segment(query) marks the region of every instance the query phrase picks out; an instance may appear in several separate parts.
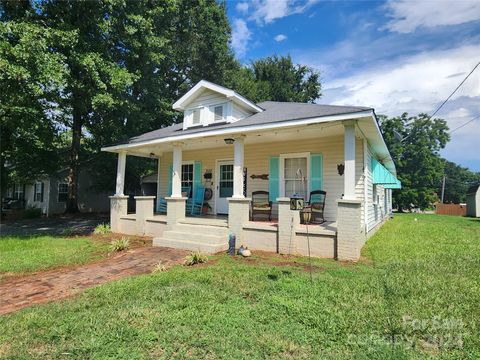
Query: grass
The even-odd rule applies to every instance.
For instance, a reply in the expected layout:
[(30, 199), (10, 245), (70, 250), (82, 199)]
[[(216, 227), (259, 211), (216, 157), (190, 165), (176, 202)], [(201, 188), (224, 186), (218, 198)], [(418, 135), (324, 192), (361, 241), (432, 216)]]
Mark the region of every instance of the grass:
[(106, 251), (108, 246), (107, 242), (97, 241), (89, 238), (79, 237), (66, 238), (49, 236), (9, 236), (0, 238), (0, 278), (5, 275), (20, 274), (73, 264), (82, 264), (102, 257)]
[(208, 264), (190, 267), (178, 266), (164, 272), (129, 278), (94, 288), (75, 298), (23, 310), (0, 318), (0, 358), (41, 358), (104, 359), (188, 358), (237, 359), (245, 358), (398, 359), (474, 359), (480, 357), (480, 255), (480, 222), (471, 219), (429, 215), (398, 215), (379, 230), (363, 249), (363, 260), (357, 264), (347, 264), (329, 260), (314, 260), (313, 285), (305, 268), (306, 258), (263, 257), (260, 253), (248, 259), (232, 258), (223, 255), (212, 258)]

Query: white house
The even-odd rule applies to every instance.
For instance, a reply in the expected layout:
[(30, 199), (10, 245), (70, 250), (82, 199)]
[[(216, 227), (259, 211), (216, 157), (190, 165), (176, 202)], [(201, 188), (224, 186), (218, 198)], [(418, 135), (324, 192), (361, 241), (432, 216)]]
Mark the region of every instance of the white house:
[[(266, 102), (255, 104), (230, 89), (202, 80), (172, 105), (173, 109), (184, 113), (183, 122), (132, 138), (127, 143), (103, 148), (103, 151), (118, 153), (118, 164), (115, 196), (111, 196), (111, 225), (114, 232), (154, 236), (154, 245), (213, 252), (225, 250), (229, 232), (236, 235), (238, 244), (246, 244), (249, 248), (289, 253), (306, 254), (309, 240), (312, 254), (316, 256), (355, 260), (359, 258), (361, 248), (366, 240), (391, 213), (392, 188), (400, 188), (394, 164), (384, 141), (373, 109), (365, 107), (337, 106), (284, 102)], [(127, 214), (127, 197), (123, 195), (126, 155), (154, 158), (158, 159), (158, 174), (144, 181), (155, 183), (156, 194), (136, 197), (136, 214)], [(325, 190), (324, 223), (307, 227), (300, 224), (298, 211), (290, 210), (290, 197), (296, 195), (308, 200), (314, 190)], [(272, 204), (271, 219), (261, 222), (251, 220), (251, 195), (258, 191), (266, 191)], [(200, 190), (207, 189), (205, 199), (208, 204), (208, 215), (191, 216), (190, 205), (185, 189), (192, 189), (189, 193), (193, 199)]]

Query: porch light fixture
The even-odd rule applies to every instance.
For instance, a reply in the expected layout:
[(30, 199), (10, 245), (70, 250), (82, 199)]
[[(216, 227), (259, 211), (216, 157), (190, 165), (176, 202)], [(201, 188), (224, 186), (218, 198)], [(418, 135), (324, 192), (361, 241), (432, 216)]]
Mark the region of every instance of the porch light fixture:
[(344, 173), (345, 168), (344, 164), (339, 164), (338, 163), (337, 168), (338, 173), (341, 177)]
[(232, 138), (225, 138), (224, 140), (227, 145), (231, 145), (233, 144), (235, 140)]

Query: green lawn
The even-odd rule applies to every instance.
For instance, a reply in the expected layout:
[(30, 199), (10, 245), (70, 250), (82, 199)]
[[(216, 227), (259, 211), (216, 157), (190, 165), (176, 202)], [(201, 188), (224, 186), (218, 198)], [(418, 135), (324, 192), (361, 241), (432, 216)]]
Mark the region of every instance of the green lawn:
[(73, 299), (27, 309), (0, 318), (0, 358), (138, 359), (147, 358), (235, 358), (408, 359), (412, 358), (471, 359), (480, 358), (480, 224), (478, 220), (441, 216), (411, 214), (398, 216), (383, 227), (367, 244), (363, 251), (364, 260), (356, 265), (344, 264), (331, 260), (314, 260), (313, 285), (300, 262), (306, 262), (306, 258), (293, 258), (291, 266), (275, 264), (286, 260), (280, 256), (256, 262), (219, 256), (210, 266), (192, 267), (177, 266), (166, 272), (129, 278), (92, 289)]
[(21, 236), (0, 237), (0, 279), (7, 274), (16, 274), (48, 269), (55, 267), (74, 264), (82, 264), (100, 258), (106, 251), (108, 243), (81, 237), (75, 238), (64, 238), (48, 236), (35, 236), (31, 237)]

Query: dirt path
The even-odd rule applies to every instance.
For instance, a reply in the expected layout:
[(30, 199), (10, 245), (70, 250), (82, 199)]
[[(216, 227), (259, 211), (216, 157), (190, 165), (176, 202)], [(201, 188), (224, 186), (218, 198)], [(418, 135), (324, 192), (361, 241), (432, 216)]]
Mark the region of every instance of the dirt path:
[(39, 304), (71, 296), (88, 288), (125, 277), (150, 272), (155, 264), (159, 262), (168, 267), (182, 262), (188, 251), (157, 247), (147, 247), (130, 250), (99, 262), (63, 269), (59, 269), (36, 273), (23, 277), (13, 278), (0, 285), (0, 315), (12, 312), (35, 304)]

